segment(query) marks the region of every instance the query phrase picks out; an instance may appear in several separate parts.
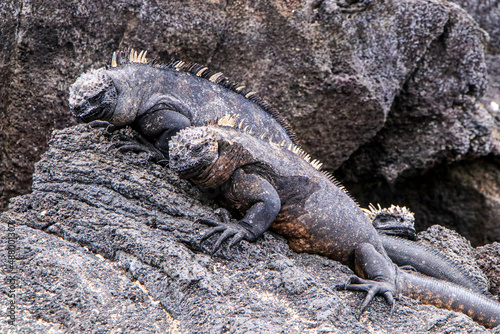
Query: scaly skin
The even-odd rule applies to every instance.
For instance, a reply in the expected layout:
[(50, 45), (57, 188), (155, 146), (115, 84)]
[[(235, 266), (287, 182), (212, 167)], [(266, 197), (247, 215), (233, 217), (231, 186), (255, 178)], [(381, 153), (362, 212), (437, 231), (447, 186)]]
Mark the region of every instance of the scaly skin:
[(423, 274), (439, 279), (448, 281), (465, 287), (475, 292), (480, 293), (490, 298), (494, 298), (481, 283), (466, 270), (462, 267), (443, 254), (434, 249), (413, 241), (417, 239), (416, 231), (414, 227), (414, 214), (405, 207), (393, 206), (384, 209), (370, 205), (370, 210), (363, 209), (379, 234), (385, 249), (392, 261), (399, 266), (406, 267), (410, 267)]
[[(214, 247), (215, 251), (224, 240), (230, 239), (230, 247), (242, 240), (254, 241), (270, 228), (286, 237), (290, 246), (294, 251), (320, 254), (348, 265), (356, 274), (344, 288), (351, 290), (368, 292), (360, 310), (365, 309), (375, 295), (383, 295), (389, 304), (393, 303), (395, 294), (400, 293), (440, 307), (448, 307), (472, 316), (474, 320), (491, 327), (500, 324), (500, 304), (473, 293), (461, 287), (423, 277), (410, 276), (397, 268), (387, 256), (381, 239), (369, 220), (355, 202), (324, 173), (315, 168), (319, 164), (307, 162), (304, 154), (237, 131), (233, 128), (212, 125), (181, 130), (170, 142), (170, 167), (181, 176), (207, 188), (219, 188), (223, 206), (243, 216), (238, 223), (230, 225), (209, 221), (217, 226), (203, 236), (202, 240), (216, 233), (221, 233)], [(450, 295), (442, 286), (453, 286), (454, 294)], [(430, 291), (431, 298), (421, 294), (422, 289)]]
[[(216, 121), (227, 114), (237, 116), (240, 121), (245, 121), (251, 131), (257, 135), (265, 133), (272, 133), (273, 141), (289, 143), (296, 143), (295, 136), (287, 123), (276, 111), (247, 88), (230, 81), (221, 73), (212, 72), (202, 65), (177, 61), (167, 65), (155, 65), (146, 60), (144, 51), (138, 54), (132, 49), (129, 56), (123, 52), (114, 54), (111, 67), (92, 70), (81, 75), (70, 88), (69, 105), (74, 116), (83, 121), (99, 126), (109, 126), (108, 130), (129, 125), (155, 146), (159, 151), (168, 156), (168, 140), (181, 129), (193, 125), (203, 125)], [(133, 150), (151, 151), (148, 146), (135, 143), (127, 147)]]
[(494, 298), (482, 284), (461, 266), (453, 262), (452, 260), (441, 253), (427, 246), (395, 236), (384, 235), (380, 235), (381, 240), (385, 250), (393, 262), (399, 266), (411, 267), (420, 273), (442, 280), (448, 281), (467, 288), (474, 292), (482, 294), (489, 298)]

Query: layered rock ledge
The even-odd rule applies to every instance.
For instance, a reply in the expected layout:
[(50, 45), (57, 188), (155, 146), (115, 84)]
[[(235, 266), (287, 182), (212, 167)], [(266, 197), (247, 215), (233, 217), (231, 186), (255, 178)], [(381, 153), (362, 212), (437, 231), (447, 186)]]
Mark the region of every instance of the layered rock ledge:
[[(81, 125), (54, 132), (47, 151), (36, 165), (32, 193), (14, 198), (8, 210), (0, 215), (0, 261), (3, 268), (8, 264), (6, 234), (9, 227), (14, 228), (17, 236), (13, 276), (18, 284), (15, 290), (16, 326), (2, 326), (5, 333), (243, 333), (444, 333), (490, 333), (464, 315), (424, 305), (403, 296), (392, 311), (380, 297), (360, 317), (359, 308), (363, 296), (358, 293), (334, 291), (333, 286), (344, 281), (352, 274), (348, 268), (334, 261), (319, 256), (293, 253), (281, 237), (269, 232), (255, 244), (245, 242), (230, 251), (225, 248), (215, 256), (208, 255), (207, 249), (199, 247), (196, 240), (207, 227), (194, 223), (199, 216), (213, 216), (214, 205), (209, 194), (204, 194), (187, 182), (179, 179), (167, 168), (148, 162), (146, 156), (118, 152), (111, 146), (123, 135), (131, 135), (127, 129), (110, 136), (102, 130)], [(446, 247), (451, 245), (463, 258), (471, 252), (467, 243), (452, 243), (441, 229), (438, 240)], [(433, 240), (433, 232), (429, 232), (424, 240)], [(9, 288), (2, 284), (2, 294), (6, 294)], [(3, 305), (0, 314), (4, 319), (6, 311)]]

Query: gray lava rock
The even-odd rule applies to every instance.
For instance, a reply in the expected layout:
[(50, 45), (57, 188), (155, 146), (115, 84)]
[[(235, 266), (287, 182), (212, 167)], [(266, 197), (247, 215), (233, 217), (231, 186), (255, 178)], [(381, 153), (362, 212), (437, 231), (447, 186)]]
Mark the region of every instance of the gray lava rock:
[(476, 257), (475, 249), (471, 246), (470, 242), (462, 236), (456, 232), (439, 225), (434, 225), (426, 230), (418, 233), (419, 242), (437, 250), (445, 255), (454, 262), (463, 268), (478, 280), (486, 290), (489, 290), (489, 282), (488, 278), (479, 267)]
[[(187, 182), (179, 179), (168, 169), (148, 162), (145, 155), (122, 154), (110, 147), (122, 134), (131, 135), (127, 129), (113, 135), (82, 125), (54, 132), (47, 151), (36, 165), (32, 193), (14, 198), (8, 211), (0, 215), (0, 226), (2, 235), (13, 228), (17, 234), (13, 277), (16, 283), (15, 293), (16, 326), (1, 326), (5, 333), (167, 333), (284, 333), (371, 333), (375, 332), (434, 333), (489, 333), (466, 316), (424, 305), (406, 298), (399, 300), (392, 314), (382, 299), (378, 298), (360, 318), (358, 314), (362, 294), (331, 290), (334, 285), (344, 281), (352, 274), (348, 268), (338, 263), (319, 256), (293, 253), (281, 237), (268, 233), (254, 245), (244, 242), (231, 251), (224, 248), (217, 256), (207, 256), (206, 247), (200, 248), (196, 240), (206, 227), (194, 222), (200, 216), (213, 216), (213, 203), (209, 200), (210, 194), (204, 194)], [(2, 268), (9, 264), (6, 248), (7, 239), (2, 237), (0, 259)], [(2, 292), (5, 296), (10, 287), (2, 286)], [(2, 308), (0, 317), (7, 316)]]
[(490, 281), (490, 290), (494, 295), (500, 296), (500, 243), (494, 241), (494, 243), (479, 247), (476, 248), (476, 258), (481, 270), (484, 272)]

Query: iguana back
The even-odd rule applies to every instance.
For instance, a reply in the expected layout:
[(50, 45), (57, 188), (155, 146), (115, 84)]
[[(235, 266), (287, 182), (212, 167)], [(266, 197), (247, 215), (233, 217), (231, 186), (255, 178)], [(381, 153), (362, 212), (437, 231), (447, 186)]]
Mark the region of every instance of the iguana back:
[(213, 72), (203, 65), (178, 61), (165, 65), (159, 65), (147, 60), (145, 51), (137, 54), (133, 49), (129, 52), (114, 53), (110, 66), (88, 71), (80, 76), (70, 88), (69, 103), (73, 115), (85, 122), (104, 121), (118, 127), (130, 125), (164, 153), (168, 153), (168, 141), (178, 130), (190, 126), (206, 125), (217, 120), (226, 115), (231, 115), (247, 125), (249, 130), (257, 135), (272, 134), (273, 141), (297, 144), (297, 140), (291, 128), (275, 109), (258, 97), (256, 93), (231, 81), (220, 72)]

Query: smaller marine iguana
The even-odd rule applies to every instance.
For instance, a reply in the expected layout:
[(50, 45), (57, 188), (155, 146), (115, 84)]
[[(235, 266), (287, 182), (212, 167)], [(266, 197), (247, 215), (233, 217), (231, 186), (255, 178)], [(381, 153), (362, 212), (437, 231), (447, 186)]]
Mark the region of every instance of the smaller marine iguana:
[(475, 292), (480, 293), (490, 298), (494, 298), (488, 290), (486, 286), (482, 284), (465, 269), (440, 252), (424, 245), (407, 239), (413, 240), (417, 239), (416, 231), (414, 227), (414, 214), (405, 207), (401, 207), (393, 205), (388, 208), (383, 208), (370, 205), (368, 209), (362, 209), (365, 213), (379, 234), (385, 249), (388, 255), (394, 263), (401, 267), (411, 268), (423, 274), (463, 286)]
[[(146, 59), (146, 52), (142, 51), (138, 54), (133, 49), (129, 52), (125, 51), (113, 54), (111, 66), (88, 71), (80, 76), (70, 88), (69, 105), (74, 117), (97, 126), (108, 126), (109, 130), (129, 125), (150, 142), (162, 153), (168, 157), (168, 141), (178, 130), (193, 125), (205, 125), (228, 114), (236, 116), (247, 124), (249, 130), (256, 134), (271, 133), (274, 141), (297, 144), (296, 137), (288, 124), (275, 109), (258, 97), (256, 93), (244, 86), (232, 82), (220, 72), (214, 72), (200, 64), (175, 61), (167, 65), (157, 65)], [(124, 150), (148, 151), (154, 154), (159, 154), (146, 145), (119, 143)]]
[[(182, 129), (170, 142), (170, 167), (182, 177), (204, 187), (219, 189), (223, 206), (243, 215), (237, 224), (225, 224), (207, 220), (212, 224), (218, 225), (202, 237), (202, 241), (216, 233), (221, 233), (213, 249), (218, 249), (224, 240), (230, 239), (230, 247), (242, 240), (254, 241), (270, 228), (286, 237), (290, 246), (294, 251), (320, 254), (348, 265), (359, 276), (353, 276), (342, 288), (355, 291), (366, 291), (367, 295), (361, 306), (362, 312), (376, 295), (382, 295), (390, 305), (394, 304), (394, 296), (400, 293), (404, 295), (438, 307), (451, 309), (468, 315), (479, 323), (489, 327), (500, 325), (500, 303), (494, 301), (457, 285), (404, 271), (395, 266), (386, 254), (381, 239), (371, 223), (360, 208), (330, 176), (319, 170), (321, 165), (317, 160), (312, 161), (304, 152), (294, 146), (284, 147), (264, 139), (257, 138), (230, 127), (211, 125)], [(220, 125), (234, 125), (232, 120), (223, 120)]]

